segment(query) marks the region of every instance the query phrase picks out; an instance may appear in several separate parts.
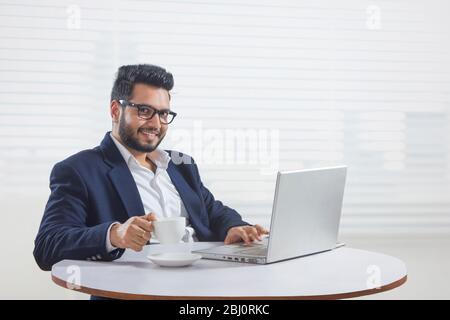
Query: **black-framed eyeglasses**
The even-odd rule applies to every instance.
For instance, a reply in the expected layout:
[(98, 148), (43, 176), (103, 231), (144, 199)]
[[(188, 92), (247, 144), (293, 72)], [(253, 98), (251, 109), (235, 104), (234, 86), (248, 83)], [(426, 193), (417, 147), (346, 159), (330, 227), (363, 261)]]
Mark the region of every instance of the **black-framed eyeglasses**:
[(174, 112), (169, 110), (159, 110), (149, 105), (143, 104), (138, 104), (130, 102), (126, 100), (119, 100), (119, 102), (123, 107), (127, 106), (137, 108), (138, 112), (138, 117), (145, 120), (149, 120), (153, 118), (155, 114), (158, 114), (161, 123), (166, 124), (170, 124), (178, 114)]

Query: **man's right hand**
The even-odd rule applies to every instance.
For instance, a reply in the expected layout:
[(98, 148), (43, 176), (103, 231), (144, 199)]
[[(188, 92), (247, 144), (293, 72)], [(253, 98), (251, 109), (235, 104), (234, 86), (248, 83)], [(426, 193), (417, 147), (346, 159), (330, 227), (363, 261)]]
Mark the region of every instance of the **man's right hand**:
[(110, 235), (110, 239), (111, 243), (114, 247), (125, 249), (131, 249), (138, 252), (143, 250), (143, 248), (151, 238), (151, 233), (153, 229), (152, 221), (156, 221), (156, 215), (152, 213), (142, 216), (138, 216), (132, 217), (122, 224), (116, 224), (111, 227)]

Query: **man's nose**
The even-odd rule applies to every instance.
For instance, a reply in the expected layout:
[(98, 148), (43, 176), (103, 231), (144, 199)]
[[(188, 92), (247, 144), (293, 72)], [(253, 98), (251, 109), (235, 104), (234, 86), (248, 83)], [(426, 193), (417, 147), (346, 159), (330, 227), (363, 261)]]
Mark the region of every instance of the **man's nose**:
[(153, 127), (157, 129), (161, 129), (161, 121), (159, 115), (156, 113), (152, 118), (147, 121), (150, 122), (152, 126)]

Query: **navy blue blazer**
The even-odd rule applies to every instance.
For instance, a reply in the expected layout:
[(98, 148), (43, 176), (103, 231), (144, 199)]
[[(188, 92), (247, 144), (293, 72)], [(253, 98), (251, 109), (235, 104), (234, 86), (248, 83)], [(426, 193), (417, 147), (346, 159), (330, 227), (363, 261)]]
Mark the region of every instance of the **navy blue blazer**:
[[(119, 248), (108, 254), (106, 247), (107, 230), (112, 222), (117, 221), (122, 223), (131, 217), (146, 214), (136, 185), (127, 164), (112, 140), (108, 131), (99, 147), (82, 151), (56, 164), (50, 174), (50, 185), (51, 193), (35, 240), (34, 257), (40, 268), (44, 270), (50, 270), (52, 265), (64, 259), (84, 260), (96, 256), (97, 260), (111, 261), (120, 257), (125, 250)], [(179, 164), (178, 157), (174, 158), (172, 153), (172, 159), (169, 163), (167, 171), (186, 208), (190, 222), (200, 241), (223, 241), (229, 228), (241, 225), (248, 225), (237, 212), (218, 201), (202, 183), (197, 166), (191, 157), (178, 153), (177, 155), (189, 160)]]

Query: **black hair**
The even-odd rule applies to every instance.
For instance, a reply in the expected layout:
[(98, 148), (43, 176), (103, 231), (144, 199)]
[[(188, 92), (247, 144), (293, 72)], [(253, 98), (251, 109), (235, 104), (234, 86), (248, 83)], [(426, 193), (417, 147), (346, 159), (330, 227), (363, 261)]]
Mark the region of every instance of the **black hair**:
[(119, 67), (113, 86), (111, 94), (111, 101), (123, 99), (127, 100), (131, 97), (134, 85), (134, 84), (139, 83), (151, 85), (159, 88), (163, 88), (170, 92), (174, 85), (173, 75), (165, 70), (164, 68), (154, 65), (148, 64), (137, 64), (135, 65), (126, 65)]

